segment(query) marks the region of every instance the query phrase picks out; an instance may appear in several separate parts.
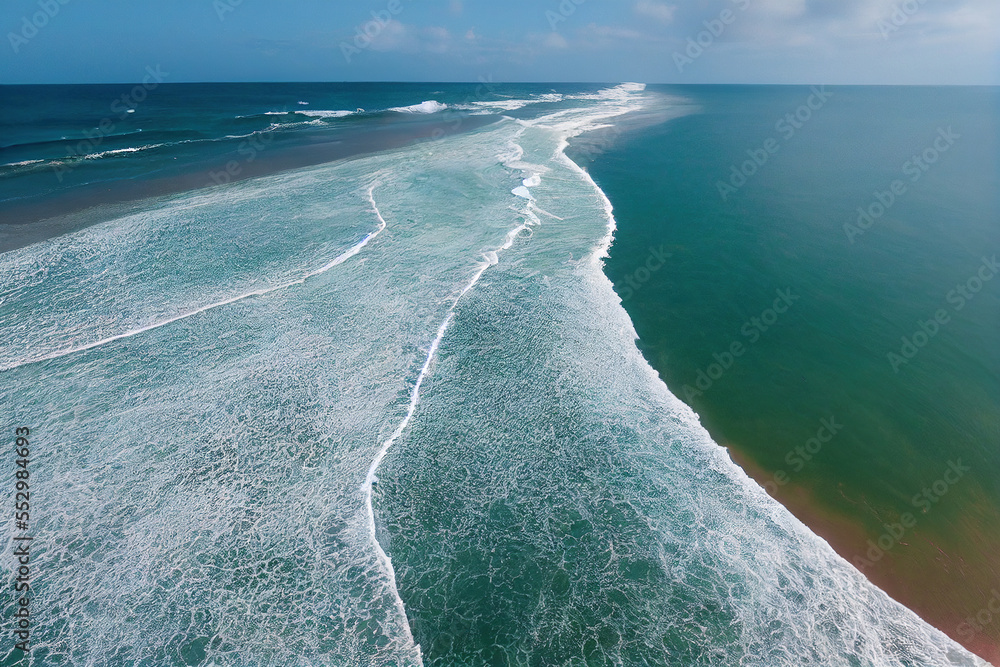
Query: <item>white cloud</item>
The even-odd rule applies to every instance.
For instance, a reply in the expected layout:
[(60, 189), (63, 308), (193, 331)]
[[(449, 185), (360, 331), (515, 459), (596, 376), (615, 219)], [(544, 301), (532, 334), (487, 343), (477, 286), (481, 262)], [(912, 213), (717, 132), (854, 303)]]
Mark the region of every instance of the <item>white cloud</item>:
[(565, 49), (569, 47), (567, 40), (562, 35), (557, 32), (552, 32), (545, 36), (543, 43), (545, 47), (556, 49)]
[(806, 0), (757, 0), (753, 5), (754, 11), (773, 20), (778, 19), (793, 19), (805, 15), (807, 8)]
[(635, 10), (639, 15), (649, 17), (665, 24), (672, 22), (677, 8), (675, 5), (671, 5), (653, 0), (639, 0), (635, 6)]
[(651, 35), (632, 29), (610, 26), (599, 25), (592, 23), (586, 26), (580, 33), (584, 39), (595, 40), (619, 40), (631, 42), (643, 41), (651, 39)]
[[(952, 0), (948, 3), (926, 3), (887, 39), (879, 31), (879, 21), (890, 18), (897, 0), (753, 0), (744, 12), (733, 10), (736, 17), (711, 47), (713, 57), (702, 62), (691, 78), (783, 82), (818, 80), (841, 82), (945, 82), (953, 71), (961, 82), (997, 77), (983, 62), (996, 62), (1000, 24), (1000, 0)], [(564, 62), (551, 56), (572, 55), (590, 71), (622, 71), (618, 78), (670, 79), (671, 71), (654, 63), (670, 63), (671, 53), (684, 47), (687, 38), (706, 30), (705, 22), (718, 17), (723, 9), (738, 7), (732, 0), (697, 0), (688, 4), (673, 0), (628, 0), (624, 13), (605, 22), (567, 22), (559, 32), (502, 32), (493, 24), (470, 26), (472, 20), (452, 19), (447, 28), (392, 21), (374, 38), (371, 49), (408, 54), (446, 54), (461, 62), (510, 77), (542, 63)], [(740, 64), (724, 71), (725, 62)], [(445, 16), (451, 0), (443, 4)]]
[(533, 33), (526, 36), (526, 46), (534, 46), (543, 50), (574, 50), (582, 52), (625, 48), (639, 43), (652, 44), (662, 42), (662, 36), (652, 34), (629, 28), (590, 23), (580, 28), (566, 33), (552, 32), (541, 34)]
[(383, 51), (409, 53), (442, 53), (447, 52), (451, 44), (451, 35), (446, 28), (434, 26), (424, 27), (417, 27), (404, 24), (396, 20), (391, 20), (384, 27), (372, 40), (371, 48), (377, 51)]

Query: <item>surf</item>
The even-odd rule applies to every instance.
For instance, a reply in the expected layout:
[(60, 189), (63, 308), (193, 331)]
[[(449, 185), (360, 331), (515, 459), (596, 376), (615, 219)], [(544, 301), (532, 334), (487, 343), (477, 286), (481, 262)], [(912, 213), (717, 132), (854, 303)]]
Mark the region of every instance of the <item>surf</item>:
[[(641, 358), (632, 326), (602, 268), (616, 229), (612, 204), (586, 172), (565, 156), (569, 142), (658, 100), (635, 85), (601, 89), (548, 113), (499, 123), (432, 142), (176, 196), (141, 212), (1, 255), (5, 287), (0, 336), (21, 351), (61, 352), (135, 331), (82, 352), (1, 369), (0, 402), (53, 443), (36, 469), (47, 486), (36, 534), (48, 545), (43, 595), (60, 595), (42, 626), (41, 646), (82, 664), (114, 653), (122, 661), (159, 660), (181, 652), (207, 664), (458, 664), (595, 661), (695, 664), (825, 665), (836, 660), (874, 665), (973, 664), (966, 655), (880, 593), (750, 482)], [(176, 612), (189, 606), (208, 611), (196, 618)]]

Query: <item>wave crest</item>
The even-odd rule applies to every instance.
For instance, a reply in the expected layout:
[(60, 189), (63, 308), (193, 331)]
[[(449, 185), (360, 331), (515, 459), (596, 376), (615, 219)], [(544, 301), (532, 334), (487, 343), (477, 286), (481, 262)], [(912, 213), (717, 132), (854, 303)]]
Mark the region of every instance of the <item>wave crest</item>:
[(448, 108), (446, 104), (441, 103), (434, 100), (428, 100), (420, 103), (408, 106), (390, 108), (389, 111), (393, 111), (401, 113), (428, 114), (436, 113), (444, 110)]

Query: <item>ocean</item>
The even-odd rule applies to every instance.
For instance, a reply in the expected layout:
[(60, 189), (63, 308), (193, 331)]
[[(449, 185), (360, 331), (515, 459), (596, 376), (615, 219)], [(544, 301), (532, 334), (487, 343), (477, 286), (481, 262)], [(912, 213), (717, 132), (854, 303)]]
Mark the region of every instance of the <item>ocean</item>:
[[(591, 665), (874, 666), (979, 665), (983, 662), (878, 588), (745, 473), (704, 426), (653, 349), (658, 333), (641, 314), (659, 299), (650, 276), (625, 300), (624, 255), (639, 253), (649, 274), (662, 281), (685, 250), (623, 200), (663, 196), (650, 182), (661, 161), (679, 155), (678, 133), (734, 106), (768, 115), (771, 91), (749, 91), (759, 106), (741, 103), (739, 89), (711, 93), (640, 85), (507, 85), (483, 84), (157, 84), (140, 103), (134, 87), (2, 87), (0, 307), (0, 399), (12, 449), (29, 447), (30, 521), (5, 523), (3, 576), (13, 584), (22, 566), (13, 552), (19, 538), (30, 537), (30, 655), (5, 642), (4, 665)], [(786, 288), (806, 302), (806, 282), (762, 284), (759, 314)], [(19, 600), (3, 599), (4, 635), (11, 638)], [(700, 300), (706, 314), (724, 307), (705, 282)], [(693, 217), (686, 234), (722, 235)], [(707, 266), (702, 271), (721, 283), (730, 269)], [(673, 319), (668, 329), (695, 329), (695, 320)], [(622, 157), (645, 148), (652, 154), (637, 164)], [(733, 128), (702, 129), (721, 143)], [(671, 203), (653, 219), (684, 214)]]
[(720, 87), (679, 88), (701, 110), (627, 138), (592, 162), (591, 172), (615, 204), (619, 230), (607, 269), (639, 334), (639, 346), (674, 393), (697, 411), (715, 441), (726, 445), (766, 488), (882, 587), (956, 639), (995, 659), (1000, 658), (1000, 622), (974, 620), (1000, 590), (1000, 460), (1000, 281), (994, 282), (1000, 238), (1000, 92), (997, 88), (823, 87)]

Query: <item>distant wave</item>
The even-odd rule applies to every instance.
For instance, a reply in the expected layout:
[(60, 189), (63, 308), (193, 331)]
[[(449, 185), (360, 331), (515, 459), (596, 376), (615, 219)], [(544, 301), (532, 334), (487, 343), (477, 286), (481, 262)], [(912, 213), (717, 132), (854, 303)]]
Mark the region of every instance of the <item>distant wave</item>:
[(13, 171), (29, 171), (35, 169), (41, 169), (47, 166), (55, 166), (78, 163), (84, 160), (94, 160), (112, 156), (124, 155), (183, 143), (190, 143), (197, 140), (184, 141), (172, 143), (168, 142), (118, 148), (98, 152), (75, 155), (67, 155), (56, 158), (27, 160), (19, 162), (4, 164), (0, 164), (0, 169), (9, 169)]
[(439, 112), (448, 108), (447, 105), (433, 100), (428, 100), (417, 104), (401, 107), (394, 107), (388, 110), (401, 113), (409, 113), (430, 114)]
[(160, 130), (144, 131), (140, 129), (131, 131), (114, 133), (98, 134), (92, 139), (82, 135), (74, 137), (69, 136), (16, 143), (0, 146), (0, 150), (32, 148), (40, 148), (56, 146), (77, 146), (81, 144), (92, 144), (96, 146), (106, 142), (134, 137), (142, 137), (148, 141), (150, 136), (169, 141), (168, 137), (180, 135), (189, 137), (193, 134), (199, 135), (199, 133), (183, 130)]
[(339, 118), (349, 116), (355, 113), (355, 112), (343, 110), (298, 110), (293, 113), (301, 114), (312, 117), (327, 118)]
[(527, 100), (516, 99), (507, 101), (477, 101), (457, 106), (458, 109), (471, 111), (475, 114), (488, 113), (495, 113), (518, 110), (535, 102), (531, 100)]
[(557, 103), (567, 99), (564, 95), (557, 93), (545, 93), (522, 99), (506, 97), (505, 100), (474, 101), (467, 104), (460, 105), (455, 108), (471, 111), (475, 114), (488, 113), (496, 113), (516, 110), (533, 104), (552, 103)]
[(167, 145), (167, 144), (161, 143), (147, 145), (115, 149), (95, 153), (87, 154), (80, 157), (83, 159), (96, 159), (113, 155), (126, 154), (158, 148)]
[[(344, 118), (355, 114), (357, 112), (346, 110), (317, 110), (295, 109), (288, 111), (268, 111), (260, 113), (236, 116), (237, 119), (243, 120), (266, 119), (272, 123), (270, 129), (277, 127), (287, 128), (304, 125), (324, 125), (324, 120)], [(303, 121), (302, 116), (311, 119)]]
[[(31, 159), (22, 161), (0, 164), (0, 178), (5, 179), (18, 177), (29, 173), (46, 169), (49, 165), (49, 161), (44, 159)], [(12, 201), (21, 197), (2, 197), (6, 201)]]
[(587, 93), (568, 96), (568, 99), (579, 100), (607, 100), (612, 101), (626, 98), (631, 94), (643, 92), (647, 85), (643, 83), (627, 82), (613, 87), (600, 90), (595, 93)]
[[(0, 170), (9, 170), (10, 172), (25, 171), (70, 163), (74, 164), (86, 160), (93, 160), (113, 156), (124, 155), (164, 147), (220, 142), (252, 137), (280, 128), (289, 128), (298, 125), (314, 124), (321, 121), (314, 120), (287, 124), (272, 123), (268, 128), (257, 130), (244, 134), (228, 134), (223, 136), (169, 141), (110, 149), (98, 152), (60, 155), (56, 157), (26, 160), (12, 163), (0, 164)], [(142, 134), (151, 138), (160, 133), (148, 132)], [(128, 135), (109, 135), (120, 139)], [(64, 143), (62, 142), (44, 142), (48, 143)], [(136, 135), (140, 133), (129, 133)]]
[(43, 164), (47, 161), (40, 159), (35, 159), (33, 160), (26, 160), (12, 163), (0, 164), (0, 169), (8, 171), (8, 175), (12, 172), (22, 172), (40, 168), (35, 165)]
[(44, 160), (37, 159), (33, 160), (27, 160), (19, 162), (11, 163), (4, 164), (0, 166), (7, 167), (12, 167), (25, 166), (37, 163), (44, 162)]
[[(164, 147), (221, 142), (248, 138), (277, 130), (287, 130), (305, 126), (325, 126), (330, 119), (339, 119), (357, 113), (349, 110), (295, 110), (291, 111), (268, 111), (263, 113), (234, 117), (241, 120), (268, 120), (268, 126), (243, 133), (236, 132), (215, 136), (205, 131), (156, 129), (107, 134), (93, 139), (66, 137), (14, 144), (1, 148), (0, 151), (11, 149), (32, 149), (36, 152), (63, 153), (42, 158), (0, 163), (0, 171), (8, 175), (55, 165), (120, 156)], [(237, 129), (232, 124), (227, 129)]]

